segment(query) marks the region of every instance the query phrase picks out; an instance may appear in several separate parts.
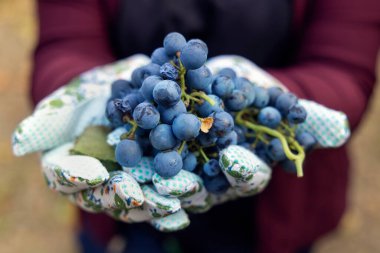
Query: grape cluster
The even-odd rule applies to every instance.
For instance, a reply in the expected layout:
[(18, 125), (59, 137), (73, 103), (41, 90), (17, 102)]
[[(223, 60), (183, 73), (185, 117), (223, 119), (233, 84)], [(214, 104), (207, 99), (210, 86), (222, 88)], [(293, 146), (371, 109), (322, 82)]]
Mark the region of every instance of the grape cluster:
[(237, 144), (237, 134), (234, 129), (234, 120), (231, 114), (225, 111), (223, 99), (227, 94), (230, 87), (234, 87), (232, 79), (222, 76), (217, 81), (209, 69), (204, 65), (207, 59), (208, 49), (206, 44), (198, 39), (186, 40), (181, 34), (174, 32), (167, 35), (163, 42), (163, 46), (154, 50), (151, 56), (151, 63), (134, 70), (130, 81), (124, 80), (117, 80), (112, 85), (112, 94), (106, 108), (106, 115), (113, 127), (125, 127), (127, 132), (123, 134), (115, 150), (115, 156), (118, 163), (123, 166), (130, 167), (137, 165), (143, 156), (154, 156), (153, 164), (155, 172), (163, 178), (169, 178), (178, 174), (181, 169), (198, 173), (204, 180), (206, 188), (213, 193), (223, 193), (230, 185), (221, 170), (218, 160), (218, 154), (220, 150), (232, 144)]
[(311, 150), (318, 143), (313, 135), (305, 131), (297, 131), (297, 126), (305, 122), (307, 115), (305, 108), (297, 102), (300, 100), (292, 93), (283, 91), (280, 87), (273, 87), (266, 89), (255, 85), (245, 78), (237, 77), (235, 72), (231, 68), (226, 68), (219, 71), (218, 76), (214, 79), (215, 85), (215, 90), (223, 100), (226, 105), (227, 111), (234, 116), (236, 125), (234, 131), (237, 135), (237, 143), (245, 147), (253, 152), (260, 158), (268, 164), (272, 166), (278, 163), (288, 172), (297, 172), (298, 176), (302, 176), (302, 163), (306, 152)]
[(208, 191), (217, 195), (228, 190), (229, 184), (219, 165), (219, 151), (231, 145), (238, 144), (250, 150), (270, 166), (280, 163), (286, 171), (297, 172), (298, 176), (302, 176), (302, 165), (306, 151), (311, 150), (316, 144), (316, 140), (310, 133), (297, 131), (297, 126), (305, 121), (307, 114), (305, 108), (299, 104), (296, 96), (277, 87), (267, 89), (257, 86), (245, 78), (239, 77), (233, 69), (225, 68), (213, 75), (208, 67), (204, 65), (207, 59), (208, 51), (207, 45), (199, 39), (186, 40), (181, 34), (174, 32), (164, 37), (163, 46), (153, 51), (150, 63), (134, 70), (130, 81), (117, 79), (112, 85), (112, 95), (107, 105), (106, 114), (113, 127), (125, 127), (127, 132), (122, 135), (120, 143), (116, 146), (115, 155), (117, 161), (121, 166), (130, 167), (137, 165), (143, 156), (154, 156), (154, 171), (163, 178), (170, 178), (178, 174), (182, 169), (196, 173), (201, 176)]

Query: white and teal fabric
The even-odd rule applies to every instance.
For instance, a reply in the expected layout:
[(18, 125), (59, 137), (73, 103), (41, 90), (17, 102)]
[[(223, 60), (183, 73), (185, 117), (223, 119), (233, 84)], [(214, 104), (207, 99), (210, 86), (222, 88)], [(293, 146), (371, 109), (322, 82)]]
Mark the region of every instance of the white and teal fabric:
[(190, 223), (188, 216), (185, 211), (181, 210), (180, 211), (172, 215), (162, 218), (156, 219), (152, 219), (150, 222), (156, 229), (165, 232), (171, 232), (186, 228)]
[(216, 73), (220, 70), (227, 67), (232, 69), (236, 72), (237, 76), (246, 78), (255, 84), (259, 86), (265, 87), (267, 88), (273, 86), (278, 86), (282, 87), (283, 85), (276, 79), (265, 71), (249, 60), (241, 56), (235, 55), (223, 55), (221, 56), (213, 57), (206, 62), (206, 66), (210, 69), (212, 73)]
[(347, 141), (351, 134), (347, 117), (345, 114), (339, 111), (333, 110), (312, 101), (300, 99), (299, 103), (307, 109), (308, 115), (304, 123), (299, 125), (297, 131), (306, 131), (310, 133), (315, 136), (317, 140), (319, 145), (324, 148), (329, 148), (338, 147), (342, 145)]
[(152, 178), (155, 172), (154, 173), (153, 164), (153, 158), (151, 157), (142, 157), (141, 161), (135, 166), (133, 167), (123, 167), (123, 170), (129, 174), (137, 181), (143, 184), (152, 182)]
[(238, 196), (248, 196), (256, 194), (262, 191), (266, 186), (270, 180), (272, 171), (270, 167), (250, 151), (240, 146), (235, 145), (231, 145), (225, 149), (220, 152), (219, 165), (220, 165), (228, 180)]
[(95, 158), (87, 156), (69, 155), (69, 151), (73, 147), (73, 143), (67, 143), (59, 147), (43, 154), (42, 159), (42, 166), (45, 179), (49, 187), (53, 190), (66, 194), (77, 192), (85, 189), (97, 187), (105, 182), (109, 179), (109, 174), (105, 167)]
[(171, 178), (166, 178), (168, 179), (163, 178), (157, 174), (153, 175), (152, 181), (158, 193), (164, 196), (173, 197), (187, 197), (192, 195), (199, 191), (203, 184), (201, 178), (193, 173), (185, 170), (181, 170), (177, 175)]
[(41, 101), (32, 115), (28, 117), (20, 123), (13, 135), (12, 140), (13, 150), (14, 154), (19, 156), (33, 152), (50, 149), (57, 146), (74, 140), (88, 125), (107, 125), (108, 123), (105, 117), (105, 108), (107, 100), (110, 95), (110, 84), (115, 80), (121, 78), (130, 79), (132, 71), (136, 68), (149, 63), (149, 57), (142, 55), (136, 55), (112, 64), (93, 69), (84, 73), (72, 81), (67, 85), (60, 88)]
[(127, 133), (127, 129), (124, 127), (118, 127), (108, 134), (107, 139), (107, 141), (108, 145), (113, 146), (115, 146), (121, 141), (120, 136), (125, 133)]
[(212, 206), (211, 196), (210, 195), (205, 188), (202, 183), (199, 188), (197, 192), (189, 196), (180, 197), (181, 203), (182, 208), (183, 208), (187, 211), (194, 213), (202, 213), (208, 211)]

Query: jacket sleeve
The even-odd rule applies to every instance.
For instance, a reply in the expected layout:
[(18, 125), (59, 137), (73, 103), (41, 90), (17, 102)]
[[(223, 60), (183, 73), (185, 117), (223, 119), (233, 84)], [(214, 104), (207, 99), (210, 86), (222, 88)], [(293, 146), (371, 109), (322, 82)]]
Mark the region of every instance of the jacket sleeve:
[(37, 11), (39, 23), (39, 36), (34, 56), (34, 67), (32, 79), (32, 89), (31, 91), (33, 102), (36, 103), (44, 97), (77, 75), (93, 67), (114, 61), (110, 48), (108, 35), (106, 18), (101, 4), (99, 0), (39, 0), (37, 4)]
[[(300, 97), (313, 100), (332, 108), (345, 112), (348, 116), (352, 130), (356, 128), (365, 110), (373, 89), (375, 78), (375, 64), (380, 41), (380, 2), (376, 0), (315, 0), (311, 10), (311, 15), (300, 40), (300, 47), (294, 64), (282, 69), (270, 69), (269, 72)], [(258, 253), (294, 253), (301, 249), (312, 245), (314, 241), (336, 227), (345, 210), (349, 177), (349, 162), (345, 146), (339, 149), (317, 150), (307, 156), (304, 167), (306, 175), (301, 180), (279, 169), (274, 171), (271, 182), (266, 190), (257, 197), (257, 206), (255, 218), (258, 237)]]
[(380, 42), (380, 2), (376, 0), (316, 0), (309, 17), (310, 22), (305, 27), (305, 31), (301, 37), (301, 46), (294, 65), (283, 69), (272, 69), (268, 71), (280, 80), (291, 90), (301, 97), (313, 100), (332, 108), (343, 111), (348, 115), (351, 127), (355, 128), (365, 110), (367, 102), (372, 92), (375, 79), (375, 64)]

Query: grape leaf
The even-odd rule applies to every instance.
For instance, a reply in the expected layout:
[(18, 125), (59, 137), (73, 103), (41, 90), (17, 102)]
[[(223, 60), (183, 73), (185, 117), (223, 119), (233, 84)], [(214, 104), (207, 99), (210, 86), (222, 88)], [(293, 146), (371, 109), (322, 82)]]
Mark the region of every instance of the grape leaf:
[(82, 134), (78, 137), (73, 147), (70, 151), (71, 154), (76, 155), (85, 155), (93, 157), (97, 159), (106, 167), (108, 171), (120, 170), (121, 168), (117, 162), (115, 158), (114, 151), (113, 147), (109, 146), (106, 141), (108, 133), (111, 132), (109, 128), (102, 126), (91, 126), (86, 128)]

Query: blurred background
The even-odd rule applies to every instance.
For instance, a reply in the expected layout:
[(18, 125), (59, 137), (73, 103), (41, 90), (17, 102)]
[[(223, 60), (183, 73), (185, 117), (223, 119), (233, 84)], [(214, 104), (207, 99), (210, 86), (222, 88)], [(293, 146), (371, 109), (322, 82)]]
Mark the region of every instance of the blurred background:
[[(40, 253), (49, 252), (76, 252), (75, 240), (73, 234), (76, 218), (75, 210), (68, 201), (48, 190), (40, 174), (38, 155), (31, 155), (19, 158), (14, 157), (11, 151), (10, 136), (16, 125), (25, 117), (31, 113), (31, 106), (28, 94), (28, 86), (31, 65), (30, 58), (32, 54), (37, 32), (33, 0), (0, 0), (0, 169), (0, 253), (29, 252), (36, 252)], [(321, 239), (316, 246), (315, 253), (333, 252), (338, 253), (365, 253), (380, 252), (380, 200), (378, 196), (380, 177), (379, 167), (380, 161), (380, 136), (378, 132), (380, 121), (380, 87), (376, 88), (372, 102), (360, 128), (352, 139), (350, 146), (351, 153), (353, 160), (353, 169), (351, 177), (350, 204), (345, 216), (336, 231)]]

